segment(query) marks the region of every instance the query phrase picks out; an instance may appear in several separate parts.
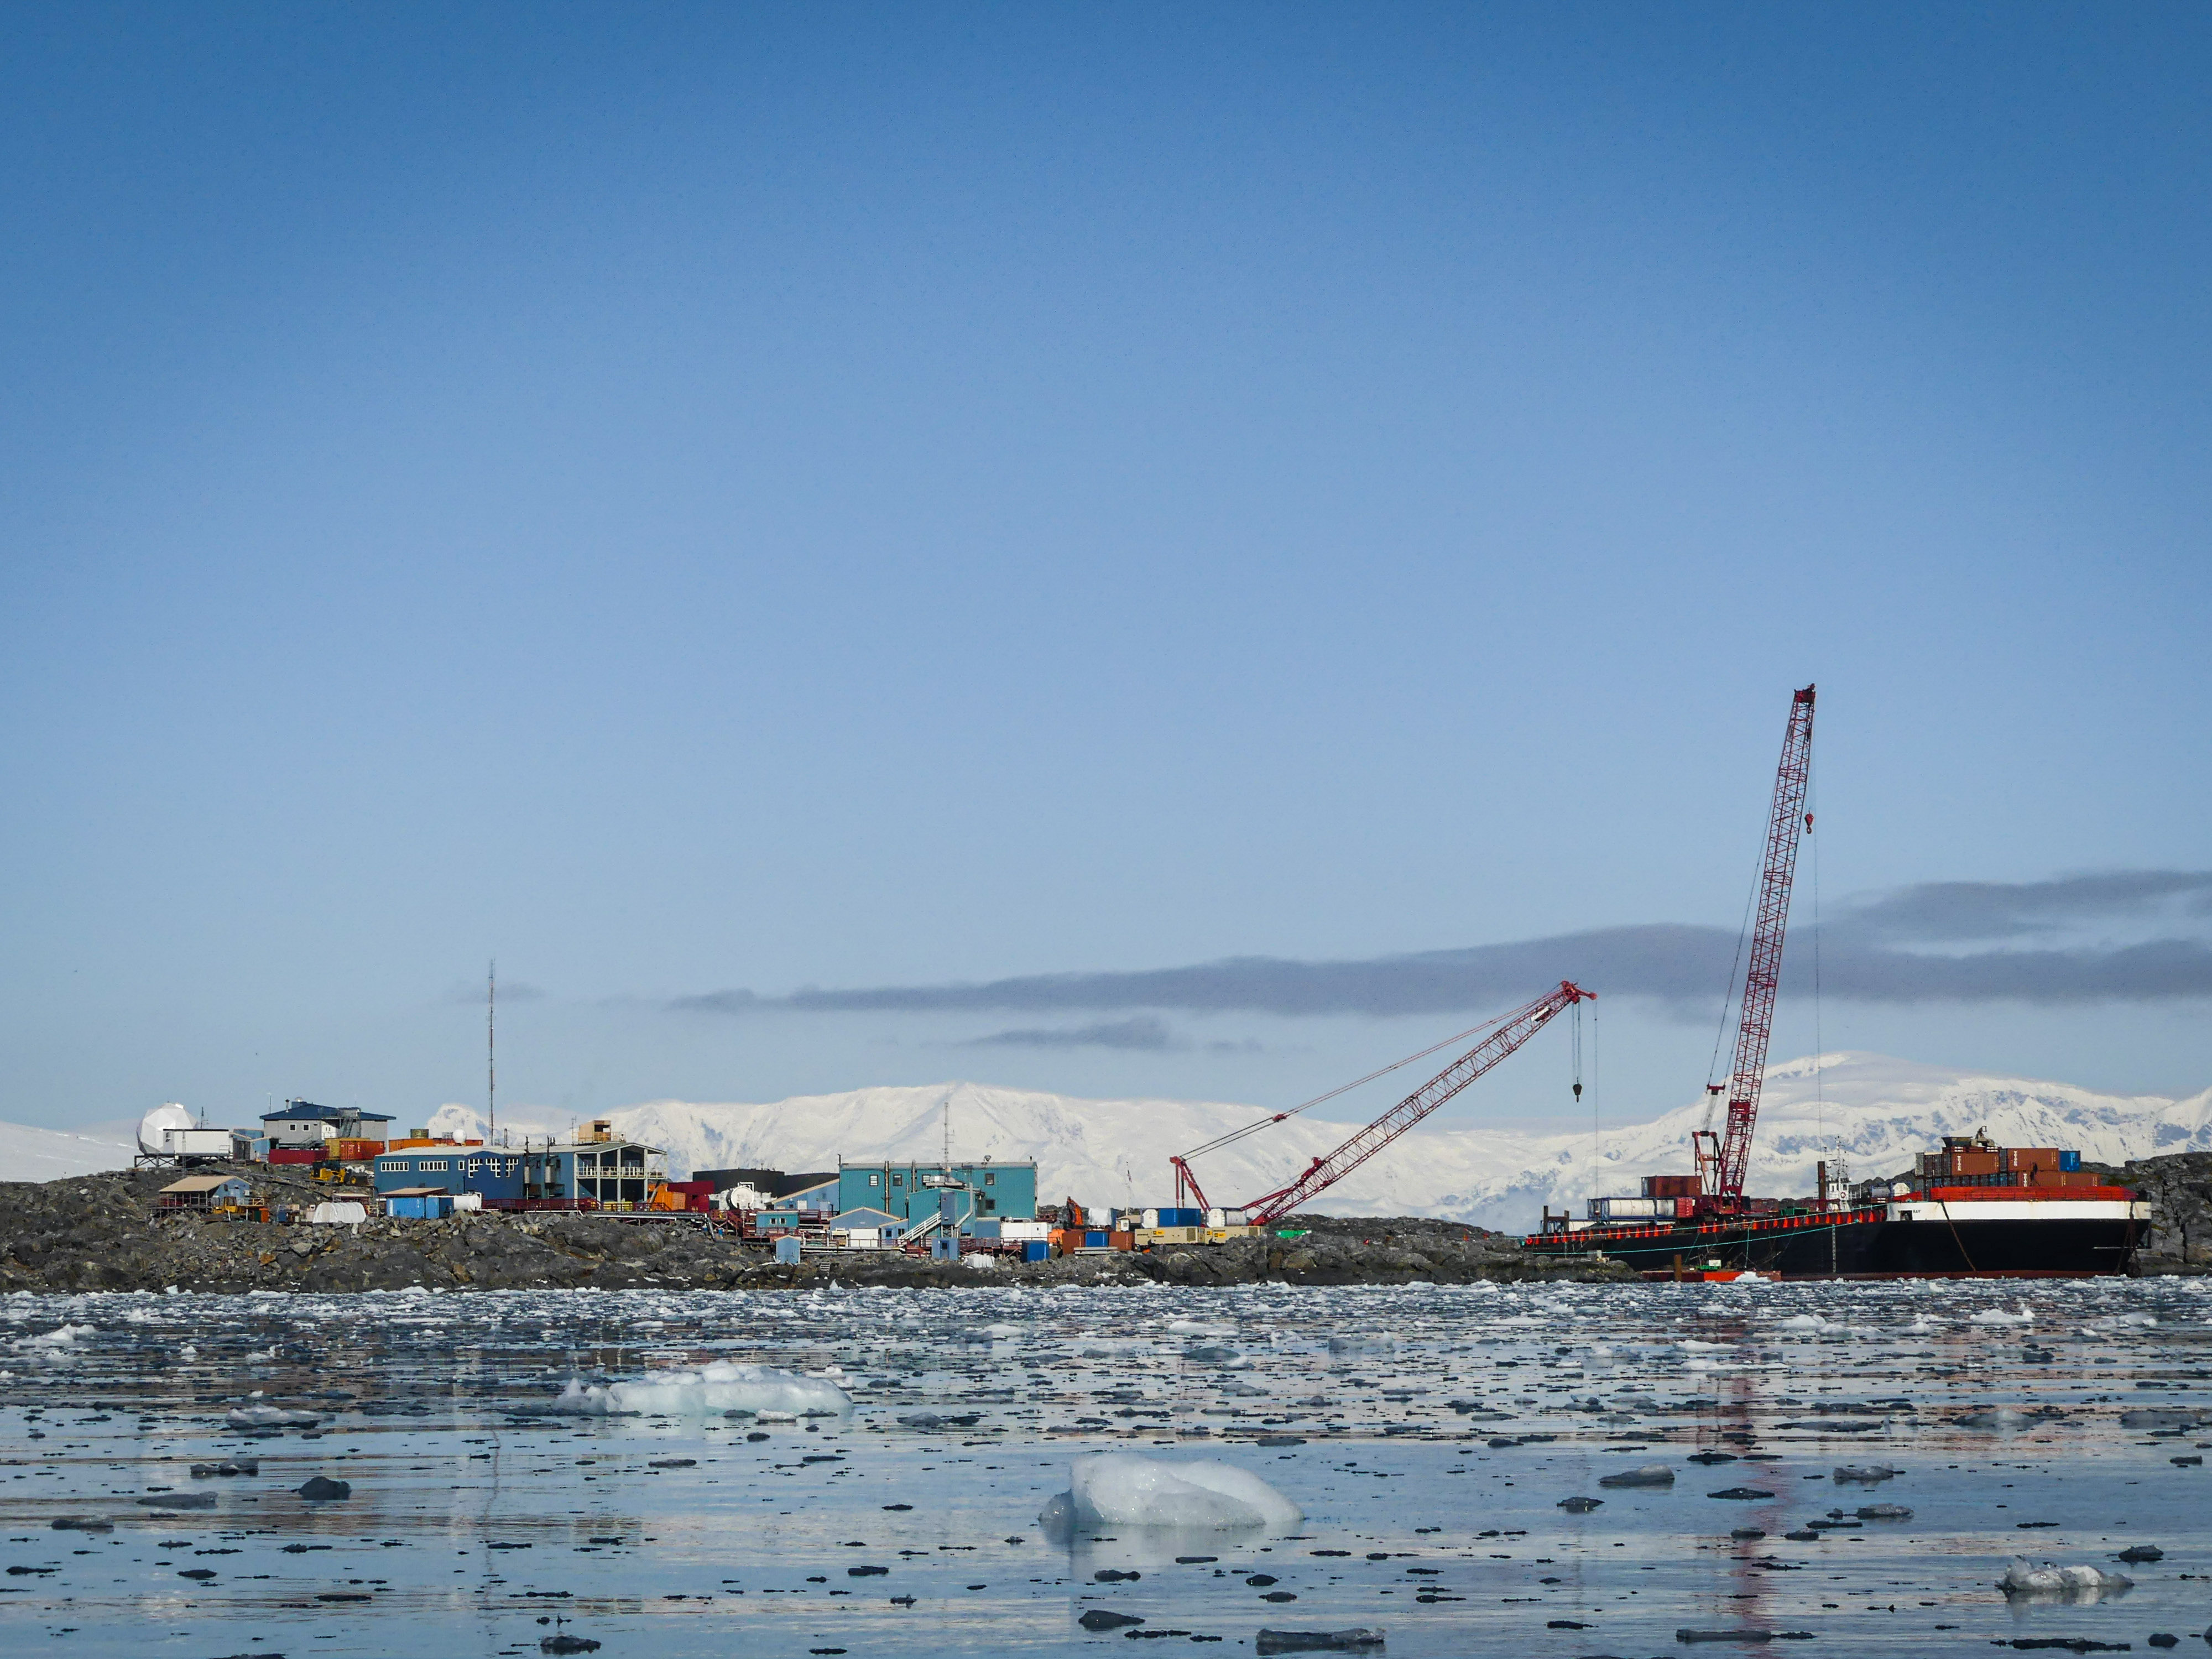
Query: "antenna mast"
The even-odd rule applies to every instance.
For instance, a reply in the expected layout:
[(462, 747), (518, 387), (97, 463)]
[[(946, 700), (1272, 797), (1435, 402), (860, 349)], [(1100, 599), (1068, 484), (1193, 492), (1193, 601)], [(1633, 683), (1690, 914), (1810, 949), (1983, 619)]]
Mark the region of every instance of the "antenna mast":
[(495, 1091), (495, 957), (488, 965), (487, 990), (487, 1143), (496, 1143)]

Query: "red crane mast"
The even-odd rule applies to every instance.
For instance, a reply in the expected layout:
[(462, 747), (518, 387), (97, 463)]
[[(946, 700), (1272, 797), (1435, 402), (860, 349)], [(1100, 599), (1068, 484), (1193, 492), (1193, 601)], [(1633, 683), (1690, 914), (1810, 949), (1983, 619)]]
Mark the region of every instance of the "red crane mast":
[[(1440, 1073), (1324, 1156), (1317, 1157), (1293, 1182), (1243, 1206), (1250, 1223), (1262, 1225), (1291, 1212), (1376, 1155), (1517, 1049), (1560, 1012), (1596, 995), (1564, 980), (1558, 987), (1501, 1019), (1481, 1041)], [(1179, 1187), (1186, 1182), (1203, 1204), (1205, 1199), (1182, 1157), (1170, 1159), (1177, 1172)], [(1267, 1121), (1280, 1121), (1285, 1114)]]
[[(1778, 989), (1784, 936), (1800, 841), (1812, 828), (1812, 816), (1803, 811), (1808, 783), (1815, 687), (1811, 685), (1794, 692), (1773, 796), (1749, 957), (1745, 974), (1723, 1134), (1717, 1149), (1710, 1130), (1698, 1133), (1698, 1162), (1709, 1173), (1705, 1192), (1719, 1209), (1735, 1208), (1741, 1198)], [(1708, 1085), (1709, 1092), (1718, 1093), (1723, 1085)]]

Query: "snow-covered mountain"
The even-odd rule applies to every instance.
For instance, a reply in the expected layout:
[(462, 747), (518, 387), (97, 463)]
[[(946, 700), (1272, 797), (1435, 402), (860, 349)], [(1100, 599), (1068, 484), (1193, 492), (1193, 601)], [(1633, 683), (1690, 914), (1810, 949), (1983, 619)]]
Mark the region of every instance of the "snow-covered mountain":
[[(942, 1146), (948, 1106), (955, 1157), (1037, 1160), (1042, 1199), (1073, 1195), (1087, 1203), (1162, 1203), (1172, 1198), (1168, 1157), (1267, 1115), (1260, 1107), (1153, 1099), (1091, 1100), (963, 1082), (875, 1088), (756, 1105), (654, 1102), (609, 1113), (618, 1131), (669, 1151), (672, 1170), (747, 1166), (832, 1170), (841, 1157), (935, 1160)], [(1936, 1067), (1863, 1053), (1832, 1053), (1770, 1068), (1748, 1184), (1754, 1192), (1798, 1195), (1812, 1191), (1815, 1161), (1840, 1155), (1859, 1177), (1898, 1173), (1939, 1136), (1984, 1127), (2002, 1144), (2075, 1148), (2099, 1162), (2212, 1146), (2212, 1089), (2185, 1099), (2104, 1095), (2063, 1084)], [(1549, 1134), (1427, 1126), (1414, 1130), (1332, 1188), (1312, 1207), (1333, 1214), (1425, 1213), (1504, 1229), (1533, 1226), (1544, 1206), (1577, 1208), (1593, 1194), (1633, 1194), (1643, 1174), (1690, 1170), (1689, 1134), (1705, 1121), (1701, 1101), (1644, 1124)], [(1353, 1124), (1296, 1117), (1200, 1160), (1199, 1171), (1216, 1202), (1238, 1202), (1276, 1188), (1353, 1131)], [(433, 1120), (435, 1133), (481, 1133), (483, 1119), (471, 1108), (447, 1105)], [(509, 1111), (501, 1126), (513, 1134), (567, 1132), (573, 1121)]]
[(137, 1150), (135, 1143), (100, 1133), (58, 1131), (0, 1121), (0, 1166), (9, 1181), (42, 1182), (130, 1167)]

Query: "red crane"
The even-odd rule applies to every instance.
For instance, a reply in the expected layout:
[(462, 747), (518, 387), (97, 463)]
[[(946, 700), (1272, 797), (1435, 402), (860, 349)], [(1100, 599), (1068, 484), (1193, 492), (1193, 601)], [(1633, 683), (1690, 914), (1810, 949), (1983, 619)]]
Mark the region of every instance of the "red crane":
[[(1559, 1012), (1595, 995), (1563, 980), (1558, 987), (1496, 1022), (1483, 1040), (1441, 1073), (1326, 1155), (1316, 1158), (1293, 1182), (1243, 1206), (1250, 1223), (1262, 1225), (1293, 1211), (1369, 1159), (1505, 1059)], [(1205, 1206), (1206, 1199), (1186, 1159), (1292, 1115), (1285, 1112), (1170, 1159), (1176, 1170), (1179, 1199), (1186, 1188)]]
[[(1813, 817), (1803, 810), (1808, 789), (1815, 687), (1809, 685), (1794, 693), (1771, 810), (1749, 958), (1746, 969), (1731, 1077), (1728, 1084), (1724, 1134), (1717, 1139), (1711, 1130), (1698, 1130), (1693, 1138), (1705, 1194), (1715, 1209), (1734, 1209), (1741, 1200), (1760, 1093), (1779, 980), (1785, 929), (1800, 841), (1812, 830)], [(1709, 1094), (1718, 1095), (1724, 1085), (1708, 1084)]]

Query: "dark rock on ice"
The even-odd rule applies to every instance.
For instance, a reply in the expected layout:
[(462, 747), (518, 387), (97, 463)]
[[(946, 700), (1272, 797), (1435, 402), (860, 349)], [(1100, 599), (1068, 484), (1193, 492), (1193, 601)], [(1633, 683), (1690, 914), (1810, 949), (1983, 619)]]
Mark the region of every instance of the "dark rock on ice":
[(542, 1639), (539, 1645), (542, 1653), (558, 1655), (582, 1654), (598, 1650), (601, 1644), (598, 1640), (556, 1634)]
[(2164, 1551), (2156, 1546), (2140, 1545), (2131, 1547), (2118, 1554), (2117, 1559), (2124, 1563), (2136, 1564), (2152, 1563), (2163, 1559)]
[(113, 1530), (113, 1522), (104, 1518), (63, 1516), (55, 1518), (50, 1524), (50, 1529), (59, 1531), (106, 1532)]
[(888, 1575), (889, 1568), (882, 1565), (864, 1565), (848, 1568), (848, 1577), (860, 1577)]
[(163, 1494), (142, 1497), (135, 1500), (139, 1506), (176, 1510), (211, 1510), (216, 1507), (216, 1500), (214, 1492), (194, 1494)]
[(1612, 1488), (1672, 1486), (1676, 1478), (1670, 1466), (1654, 1464), (1601, 1477), (1598, 1483), (1601, 1486)]
[(1255, 1639), (1255, 1651), (1262, 1656), (1308, 1652), (1340, 1651), (1363, 1652), (1385, 1645), (1383, 1632), (1368, 1627), (1354, 1627), (1334, 1632), (1259, 1630)]
[(1676, 1642), (1686, 1644), (1711, 1643), (1731, 1643), (1748, 1644), (1763, 1644), (1774, 1639), (1776, 1632), (1761, 1629), (1708, 1630), (1679, 1627), (1675, 1633)]
[(1755, 1501), (1772, 1498), (1775, 1495), (1773, 1492), (1745, 1486), (1735, 1486), (1708, 1493), (1711, 1498), (1742, 1501)]
[(1097, 1633), (1145, 1623), (1141, 1616), (1120, 1613), (1103, 1609), (1091, 1609), (1083, 1613), (1078, 1621), (1083, 1628)]
[(318, 1475), (311, 1478), (295, 1490), (301, 1498), (313, 1501), (331, 1501), (349, 1498), (352, 1493), (349, 1482)]
[(1575, 1514), (1587, 1513), (1602, 1506), (1603, 1500), (1577, 1496), (1560, 1500), (1556, 1506)]
[(1094, 1582), (1103, 1583), (1134, 1582), (1141, 1578), (1140, 1571), (1109, 1569), (1100, 1569), (1094, 1572)]
[(1863, 1520), (1901, 1520), (1912, 1518), (1913, 1510), (1909, 1507), (1891, 1503), (1861, 1506), (1854, 1512), (1856, 1517)]
[(1737, 1528), (1731, 1530), (1730, 1538), (1740, 1540), (1754, 1540), (1765, 1538), (1767, 1534), (1764, 1529), (1754, 1528)]

